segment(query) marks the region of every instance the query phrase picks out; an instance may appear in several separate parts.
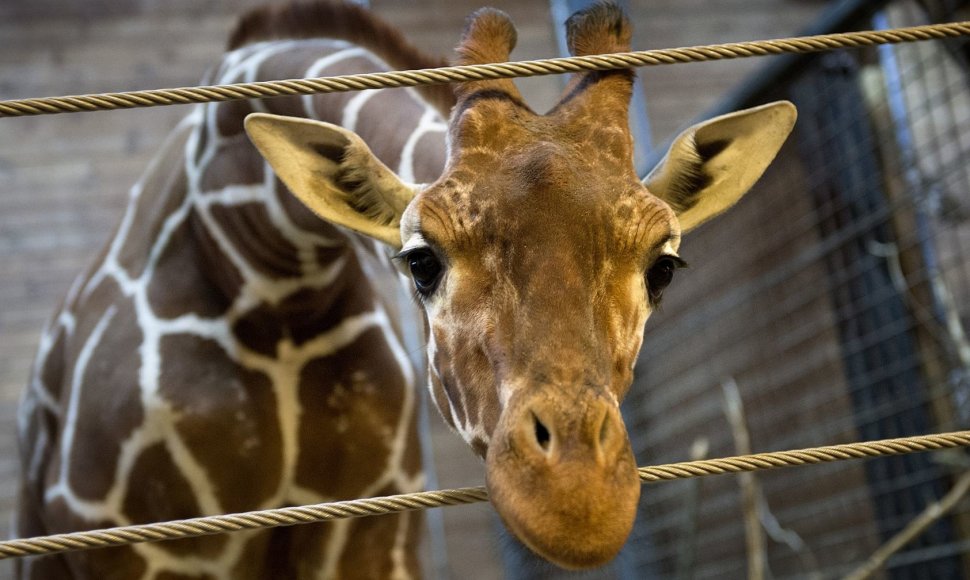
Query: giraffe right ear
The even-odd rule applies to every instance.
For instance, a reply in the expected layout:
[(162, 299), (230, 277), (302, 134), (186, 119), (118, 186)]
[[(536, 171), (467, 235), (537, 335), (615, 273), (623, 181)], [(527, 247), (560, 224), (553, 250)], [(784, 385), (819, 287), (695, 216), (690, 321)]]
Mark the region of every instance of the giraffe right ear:
[(399, 227), (401, 216), (417, 191), (416, 187), (403, 182), (375, 156), (359, 136), (344, 128), (315, 120), (258, 113), (246, 116), (245, 127), (251, 140), (286, 186), (310, 209), (323, 219), (380, 240), (395, 248), (401, 248)]
[(677, 214), (683, 231), (687, 232), (731, 207), (754, 185), (774, 158), (792, 130), (798, 115), (794, 105), (786, 101), (779, 101), (714, 118), (689, 128), (676, 138), (663, 161), (651, 172), (643, 182), (649, 191), (669, 204)]

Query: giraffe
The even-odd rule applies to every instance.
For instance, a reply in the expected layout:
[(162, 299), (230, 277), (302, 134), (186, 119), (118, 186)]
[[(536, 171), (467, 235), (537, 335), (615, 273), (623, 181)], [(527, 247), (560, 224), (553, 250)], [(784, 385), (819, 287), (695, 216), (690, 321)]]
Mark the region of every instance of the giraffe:
[[(759, 179), (792, 130), (797, 112), (790, 102), (777, 102), (719, 117), (691, 127), (676, 138), (663, 161), (642, 181), (634, 171), (628, 113), (634, 73), (623, 70), (577, 74), (549, 113), (536, 114), (509, 79), (457, 83), (448, 130), (448, 156), (444, 172), (431, 184), (417, 185), (382, 166), (361, 138), (343, 126), (254, 112), (245, 122), (251, 139), (289, 189), (320, 217), (381, 241), (395, 251), (398, 265), (408, 274), (425, 319), (429, 388), (442, 416), (484, 460), (486, 483), (491, 501), (507, 528), (535, 553), (567, 569), (603, 565), (619, 552), (633, 525), (641, 485), (619, 406), (630, 386), (646, 320), (659, 303), (676, 270), (685, 264), (678, 254), (682, 235), (729, 208)], [(631, 26), (622, 11), (611, 3), (597, 3), (572, 15), (565, 24), (572, 55), (630, 51)], [(457, 49), (459, 65), (507, 61), (516, 42), (516, 30), (506, 13), (484, 8), (471, 16)]]
[[(418, 313), (425, 323), (427, 386), (443, 418), (483, 460), (491, 499), (507, 527), (536, 553), (566, 568), (593, 567), (614, 557), (629, 533), (639, 494), (635, 465), (618, 406), (630, 384), (645, 322), (683, 261), (678, 256), (681, 235), (732, 206), (760, 176), (790, 132), (796, 114), (790, 103), (774, 103), (708, 121), (684, 131), (661, 164), (642, 183), (634, 172), (627, 114), (632, 72), (577, 74), (554, 109), (541, 116), (532, 111), (509, 80), (467, 82), (454, 86), (203, 105), (190, 112), (134, 189), (118, 230), (94, 264), (78, 279), (42, 337), (35, 370), (22, 401), (20, 432), (23, 478), (18, 531), (29, 535), (409, 491), (423, 485), (414, 424), (418, 372), (408, 361), (408, 319)], [(402, 515), (30, 559), (18, 570), (23, 578), (331, 578), (416, 576), (417, 515)], [(418, 52), (390, 27), (357, 7), (319, 2), (258, 10), (243, 19), (211, 80), (221, 83), (433, 66), (437, 61)], [(570, 17), (566, 29), (574, 55), (628, 50), (630, 25), (616, 6), (600, 4)], [(507, 61), (516, 32), (505, 13), (485, 8), (471, 17), (457, 49), (459, 64)], [(420, 308), (401, 302), (402, 281), (409, 287)]]
[[(284, 113), (338, 123), (371, 139), (380, 158), (407, 179), (432, 181), (442, 170), (445, 158), (445, 116), (455, 99), (448, 87), (202, 105), (193, 109), (175, 129), (131, 194), (120, 225), (94, 263), (79, 277), (42, 336), (34, 371), (21, 403), (19, 433), (23, 471), (17, 533), (24, 537), (78, 530), (423, 490), (415, 413), (420, 375), (410, 357), (421, 348), (407, 293), (383, 246), (321, 221), (287, 192), (246, 138), (242, 120), (250, 112)], [(19, 578), (131, 579), (402, 578), (418, 576), (416, 553), (421, 516), (405, 515), (28, 559), (19, 564)], [(355, 5), (322, 2), (256, 10), (240, 20), (226, 54), (204, 82), (227, 83), (443, 65), (443, 61), (420, 53), (390, 26)]]

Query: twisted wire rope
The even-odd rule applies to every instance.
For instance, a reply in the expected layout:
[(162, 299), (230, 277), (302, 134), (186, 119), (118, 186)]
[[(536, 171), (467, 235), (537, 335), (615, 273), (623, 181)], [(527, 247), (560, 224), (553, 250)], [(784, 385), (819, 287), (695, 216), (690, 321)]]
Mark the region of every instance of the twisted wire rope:
[(717, 44), (678, 48), (500, 63), (456, 66), (426, 69), (233, 84), (0, 101), (0, 117), (9, 117), (224, 101), (386, 88), (412, 87), (418, 85), (534, 76), (731, 59), (791, 53), (804, 53), (955, 37), (970, 34), (970, 20), (876, 31), (862, 31), (780, 39)]
[[(0, 560), (5, 559), (194, 537), (247, 530), (263, 529), (474, 503), (488, 501), (488, 496), (484, 487), (462, 488), (276, 509), (72, 533), (0, 542)], [(970, 446), (970, 431), (956, 432), (774, 452), (642, 467), (638, 471), (642, 482), (648, 483), (713, 475), (754, 471), (784, 467), (948, 449)]]

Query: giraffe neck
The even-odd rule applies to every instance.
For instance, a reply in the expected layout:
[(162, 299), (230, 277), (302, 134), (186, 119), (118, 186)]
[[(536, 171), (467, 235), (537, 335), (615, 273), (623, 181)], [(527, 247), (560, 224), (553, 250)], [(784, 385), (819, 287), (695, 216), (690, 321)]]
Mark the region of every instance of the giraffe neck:
[[(245, 344), (267, 355), (282, 337), (253, 332), (268, 315), (302, 328), (284, 328), (298, 344), (322, 330), (320, 323), (338, 318), (327, 306), (344, 307), (365, 281), (354, 282), (355, 273), (348, 273), (348, 263), (355, 263), (363, 269), (355, 276), (373, 279), (388, 274), (370, 271), (386, 260), (387, 250), (379, 244), (316, 218), (282, 186), (242, 133), (242, 120), (249, 112), (262, 111), (319, 119), (354, 130), (374, 144), (375, 153), (406, 181), (433, 181), (441, 171), (445, 153), (444, 135), (446, 128), (433, 108), (421, 102), (412, 91), (365, 91), (359, 93), (315, 96), (206, 106), (187, 146), (186, 168), (196, 242), (207, 259), (211, 281), (225, 297), (237, 320), (235, 329)], [(381, 60), (365, 49), (336, 40), (261, 42), (230, 53), (215, 74), (215, 83), (248, 82), (278, 78), (323, 76), (387, 68)], [(395, 303), (389, 293), (380, 302)], [(374, 290), (387, 293), (384, 284)]]
[[(47, 527), (31, 534), (135, 523), (419, 490), (423, 482), (415, 442), (415, 379), (404, 336), (399, 275), (375, 243), (324, 223), (295, 203), (250, 145), (241, 127), (244, 115), (257, 110), (316, 118), (349, 126), (370, 141), (385, 164), (414, 181), (431, 181), (439, 174), (445, 159), (444, 127), (435, 111), (410, 92), (401, 90), (205, 105), (192, 111), (134, 190), (122, 223), (102, 257), (78, 284), (43, 340), (34, 379), (23, 409), (25, 471), (35, 502), (49, 507)], [(339, 41), (267, 41), (229, 52), (210, 80), (226, 83), (380, 70), (384, 64), (368, 51)], [(243, 535), (198, 541), (201, 557), (184, 558), (187, 546), (139, 545), (133, 569), (209, 572), (215, 578), (243, 578), (247, 560), (269, 547)], [(372, 566), (384, 560), (353, 561), (351, 522), (332, 525), (308, 556), (293, 539), (291, 557), (321, 570), (319, 577), (338, 577), (345, 566)], [(404, 571), (414, 533), (414, 518), (403, 517), (389, 538), (392, 568)], [(368, 459), (333, 476), (344, 455), (352, 453)], [(167, 492), (154, 499), (139, 492), (162, 481)]]

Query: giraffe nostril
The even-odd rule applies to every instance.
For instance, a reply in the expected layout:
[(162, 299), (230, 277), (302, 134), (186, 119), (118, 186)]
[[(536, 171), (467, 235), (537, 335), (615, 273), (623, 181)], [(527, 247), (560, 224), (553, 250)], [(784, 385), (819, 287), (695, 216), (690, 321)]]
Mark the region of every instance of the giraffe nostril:
[(535, 440), (544, 453), (548, 453), (549, 451), (551, 440), (551, 435), (548, 429), (534, 413), (533, 414), (534, 432)]
[(604, 413), (601, 423), (599, 431), (598, 443), (601, 450), (606, 448), (612, 431), (610, 424), (611, 423), (610, 418), (608, 413)]

